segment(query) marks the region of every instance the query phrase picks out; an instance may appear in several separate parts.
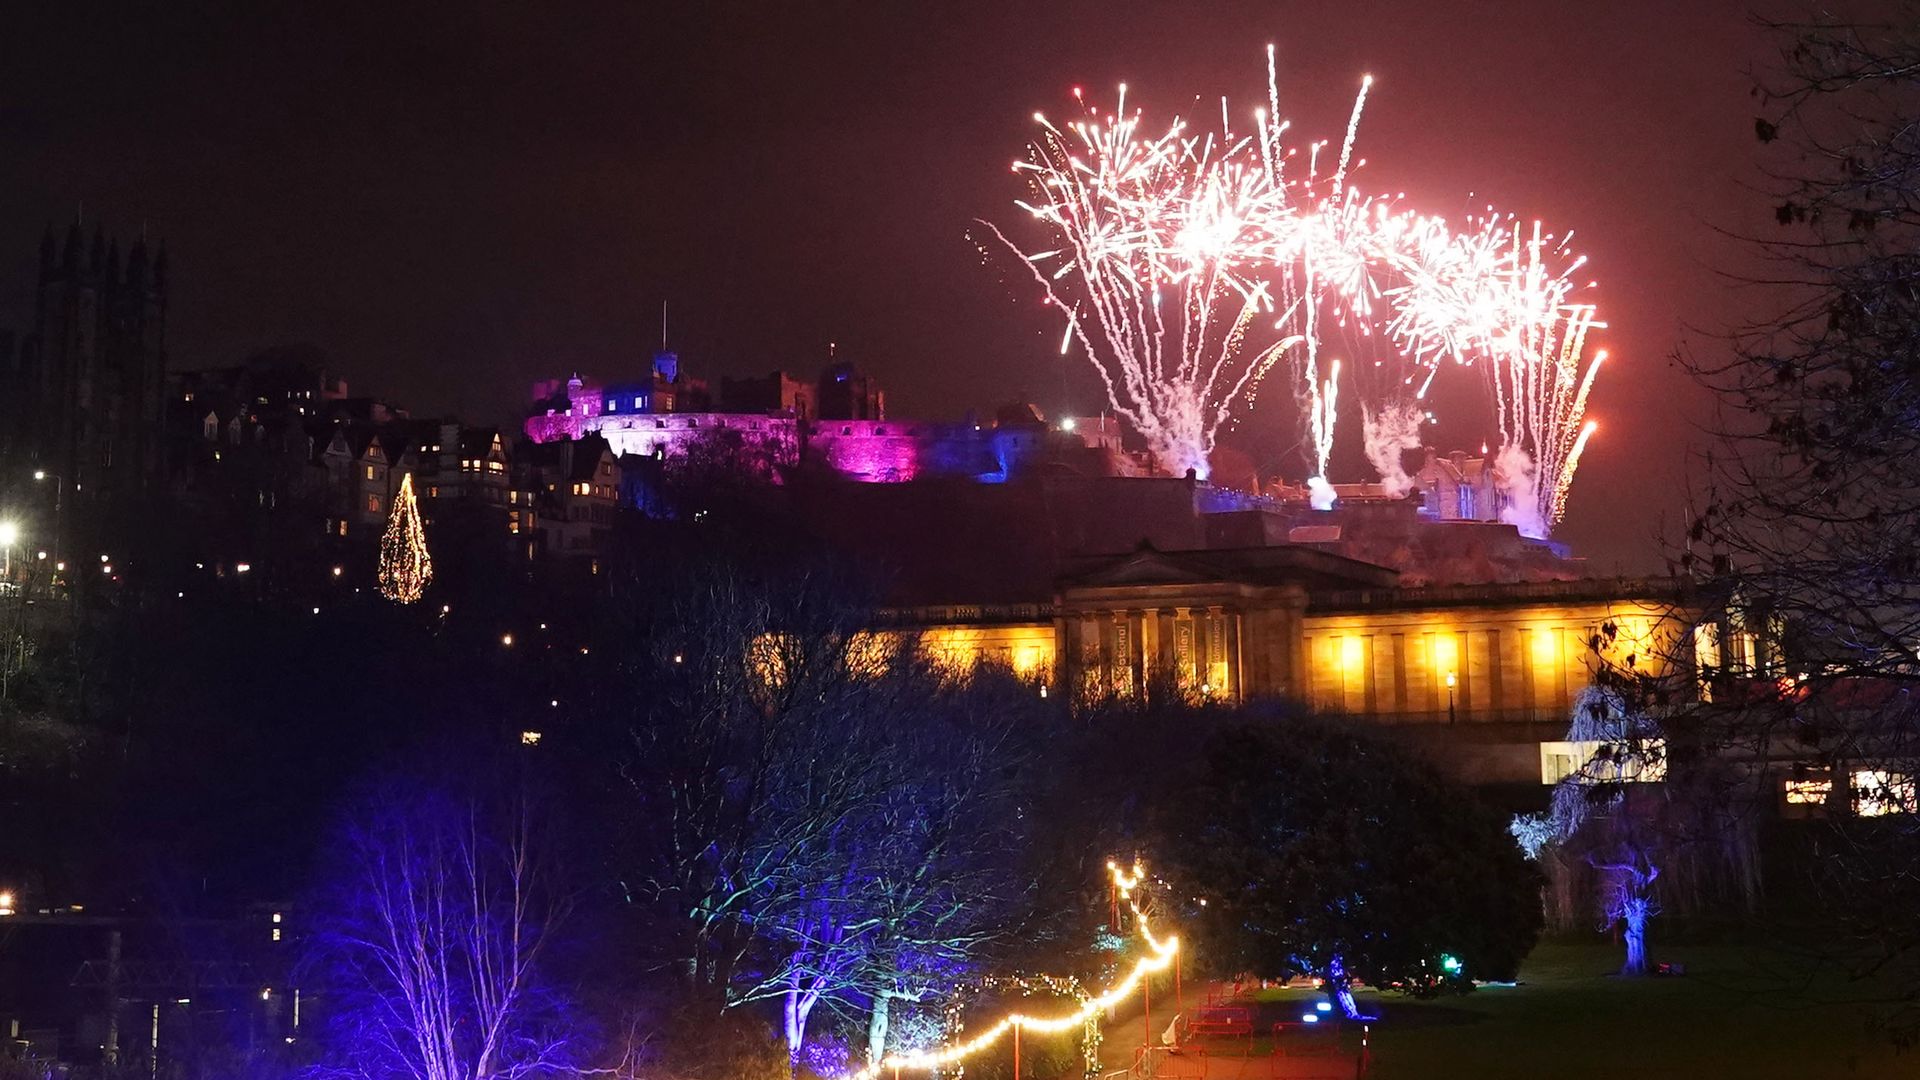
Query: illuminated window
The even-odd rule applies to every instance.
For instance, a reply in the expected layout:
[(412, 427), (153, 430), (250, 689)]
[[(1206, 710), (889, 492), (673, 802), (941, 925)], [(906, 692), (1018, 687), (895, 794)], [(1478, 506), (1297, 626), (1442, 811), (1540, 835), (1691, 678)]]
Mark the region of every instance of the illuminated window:
[(431, 498), (437, 498), (439, 495), (439, 490), (437, 485), (430, 485), (428, 488), (428, 496)]
[(1855, 770), (1852, 775), (1852, 809), (1857, 816), (1872, 817), (1916, 813), (1916, 783), (1910, 774), (1877, 769)]
[(633, 400), (633, 408), (638, 411), (644, 407), (643, 402), (644, 399), (640, 397), (635, 397)]
[(505, 472), (505, 463), (496, 460), (487, 462), (489, 471), (497, 473)]
[(1647, 739), (1638, 744), (1614, 743), (1596, 740), (1541, 742), (1540, 750), (1542, 784), (1553, 785), (1571, 777), (1580, 783), (1625, 782), (1658, 782), (1666, 778), (1665, 739)]
[(1832, 781), (1828, 779), (1788, 779), (1785, 784), (1785, 802), (1790, 805), (1824, 806), (1829, 800), (1832, 790)]
[(343, 537), (347, 535), (347, 523), (345, 519), (340, 519), (337, 524), (337, 535)]
[(374, 466), (369, 464), (364, 467), (364, 471), (365, 479), (370, 480), (374, 479), (375, 475), (375, 471)]
[(522, 731), (520, 737), (521, 744), (527, 746), (537, 746), (540, 742), (542, 738), (542, 732), (529, 730), (527, 731)]
[(367, 501), (367, 508), (369, 512), (377, 513), (380, 509), (380, 498), (376, 495), (369, 495)]

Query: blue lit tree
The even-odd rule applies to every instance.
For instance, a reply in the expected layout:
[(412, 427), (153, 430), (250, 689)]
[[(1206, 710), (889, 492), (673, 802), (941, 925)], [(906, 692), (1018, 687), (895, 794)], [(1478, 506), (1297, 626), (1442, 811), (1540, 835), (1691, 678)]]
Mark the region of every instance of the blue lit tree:
[(1012, 923), (1007, 908), (1025, 893), (1006, 871), (1017, 862), (1015, 729), (1035, 696), (1011, 680), (951, 681), (925, 662), (910, 635), (877, 637), (855, 580), (828, 567), (763, 577), (737, 564), (707, 564), (689, 573), (676, 590), (649, 598), (648, 653), (631, 659), (641, 706), (629, 721), (636, 750), (629, 772), (641, 846), (634, 854), (636, 897), (653, 917), (659, 967), (679, 973), (692, 1007), (715, 1012), (776, 1002), (790, 1058), (796, 1063), (821, 1008), (872, 1046), (885, 1046), (904, 1003), (916, 1003), (975, 964)]
[(336, 1008), (322, 1076), (384, 1080), (521, 1080), (582, 1075), (572, 1067), (569, 1017), (539, 967), (570, 905), (559, 893), (534, 816), (524, 801), (501, 807), (440, 792), (394, 792), (369, 800), (345, 831), (337, 853), (341, 878), (321, 922), (319, 942)]
[(1620, 974), (1639, 977), (1651, 971), (1646, 944), (1650, 923), (1670, 902), (1682, 910), (1696, 910), (1710, 893), (1752, 909), (1759, 890), (1758, 856), (1750, 806), (1736, 796), (1745, 786), (1711, 757), (1670, 749), (1663, 726), (1650, 715), (1658, 706), (1651, 695), (1636, 691), (1631, 672), (1611, 671), (1576, 698), (1565, 740), (1589, 753), (1585, 762), (1555, 785), (1548, 812), (1516, 817), (1509, 828), (1525, 853), (1540, 864), (1549, 879), (1549, 912), (1556, 925), (1567, 928), (1595, 916), (1603, 929), (1618, 927), (1626, 950)]

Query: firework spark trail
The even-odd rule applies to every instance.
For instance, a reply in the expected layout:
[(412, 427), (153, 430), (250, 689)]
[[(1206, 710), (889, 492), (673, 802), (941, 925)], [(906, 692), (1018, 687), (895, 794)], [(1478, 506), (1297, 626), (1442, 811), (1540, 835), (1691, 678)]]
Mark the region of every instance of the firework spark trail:
[(1330, 329), (1372, 351), (1343, 367), (1355, 381), (1371, 458), (1392, 490), (1406, 482), (1398, 454), (1417, 442), (1419, 407), (1445, 360), (1483, 366), (1502, 435), (1502, 461), (1526, 463), (1509, 486), (1527, 530), (1540, 535), (1557, 519), (1591, 426), (1580, 423), (1600, 357), (1586, 365), (1583, 341), (1596, 322), (1592, 306), (1571, 303), (1571, 276), (1583, 263), (1535, 225), (1530, 236), (1492, 212), (1455, 232), (1444, 220), (1400, 210), (1392, 199), (1363, 195), (1348, 182), (1371, 78), (1362, 81), (1330, 176), (1318, 173), (1324, 141), (1308, 143), (1304, 178), (1288, 180), (1287, 122), (1279, 117), (1275, 51), (1269, 46), (1267, 108), (1254, 110), (1253, 132), (1235, 135), (1224, 98), (1218, 131), (1196, 131), (1178, 116), (1158, 136), (1143, 132), (1140, 112), (1127, 113), (1124, 83), (1114, 113), (1102, 116), (1074, 91), (1083, 115), (1059, 126), (1036, 113), (1042, 133), (1014, 169), (1031, 183), (1034, 198), (1016, 203), (1053, 234), (1051, 249), (1025, 252), (992, 223), (982, 223), (1020, 257), (1066, 322), (1061, 351), (1077, 340), (1102, 378), (1112, 408), (1144, 437), (1161, 467), (1205, 477), (1216, 434), (1237, 397), (1249, 405), (1273, 365), (1291, 359), (1320, 495), (1325, 496), (1343, 364), (1322, 339)]

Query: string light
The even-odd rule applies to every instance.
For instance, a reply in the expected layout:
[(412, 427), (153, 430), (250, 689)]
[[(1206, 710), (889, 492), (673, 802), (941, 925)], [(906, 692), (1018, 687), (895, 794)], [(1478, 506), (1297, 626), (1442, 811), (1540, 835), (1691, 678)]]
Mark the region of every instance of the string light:
[(1016, 1028), (1024, 1032), (1059, 1033), (1085, 1026), (1089, 1018), (1128, 999), (1149, 977), (1170, 968), (1179, 950), (1178, 937), (1158, 938), (1152, 931), (1147, 917), (1130, 895), (1145, 878), (1145, 869), (1137, 862), (1129, 873), (1110, 861), (1108, 867), (1118, 897), (1126, 901), (1133, 915), (1137, 931), (1149, 949), (1126, 977), (1103, 993), (1084, 999), (1074, 1011), (1053, 1017), (1038, 1017), (1017, 1013), (1009, 1014), (971, 1039), (939, 1049), (887, 1055), (880, 1061), (850, 1075), (849, 1080), (873, 1080), (886, 1070), (915, 1069), (933, 1070), (964, 1060), (994, 1045)]
[(403, 604), (419, 601), (432, 578), (432, 566), (415, 497), (410, 473), (403, 476), (381, 544), (378, 578), (381, 594), (387, 598)]

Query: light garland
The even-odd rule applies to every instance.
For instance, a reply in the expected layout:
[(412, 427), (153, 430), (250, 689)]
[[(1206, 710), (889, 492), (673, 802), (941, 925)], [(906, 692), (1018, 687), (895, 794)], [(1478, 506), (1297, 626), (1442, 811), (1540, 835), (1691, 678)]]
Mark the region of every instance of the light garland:
[(1151, 952), (1139, 960), (1124, 979), (1100, 995), (1088, 997), (1073, 1012), (1053, 1017), (1036, 1017), (1018, 1013), (1008, 1015), (970, 1040), (938, 1049), (890, 1055), (849, 1076), (847, 1080), (873, 1080), (887, 1070), (916, 1069), (933, 1070), (962, 1061), (992, 1046), (1015, 1029), (1046, 1034), (1061, 1033), (1085, 1025), (1089, 1018), (1126, 1000), (1151, 976), (1167, 970), (1173, 963), (1180, 947), (1178, 937), (1159, 938), (1153, 934), (1146, 916), (1132, 898), (1132, 892), (1145, 878), (1145, 869), (1137, 862), (1130, 873), (1109, 861), (1112, 884), (1133, 913), (1136, 929)]
[[(1048, 992), (1084, 1003), (1091, 999), (1091, 995), (1075, 976), (1038, 975), (984, 976), (970, 989), (975, 993), (1003, 988), (1014, 990), (1029, 997), (1038, 992)], [(1082, 1054), (1086, 1077), (1096, 1077), (1100, 1071), (1099, 1048), (1103, 1041), (1099, 1013), (1087, 1015), (1083, 1021)], [(965, 997), (956, 995), (950, 1002), (946, 1011), (948, 1030), (955, 1032), (965, 1030), (964, 1012), (969, 1002)]]

